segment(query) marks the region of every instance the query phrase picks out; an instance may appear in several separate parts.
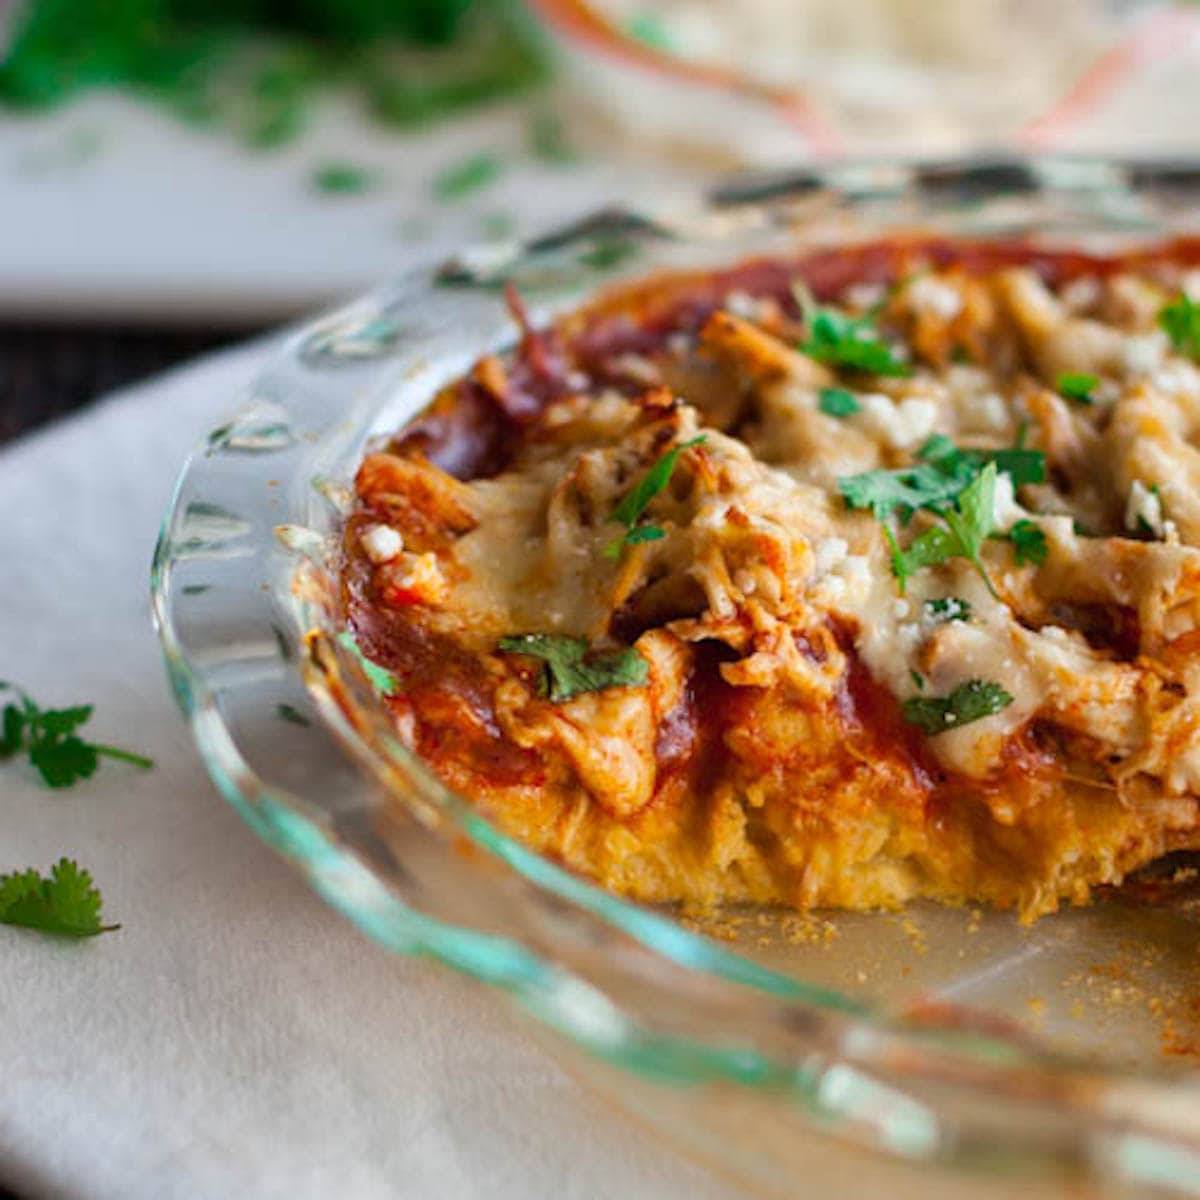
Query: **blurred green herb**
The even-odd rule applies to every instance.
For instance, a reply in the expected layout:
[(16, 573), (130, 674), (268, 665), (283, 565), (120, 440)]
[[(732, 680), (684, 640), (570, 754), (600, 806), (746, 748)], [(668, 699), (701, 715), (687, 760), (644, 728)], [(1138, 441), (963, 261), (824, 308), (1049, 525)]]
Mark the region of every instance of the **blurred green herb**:
[(433, 193), (437, 199), (445, 201), (457, 200), (492, 184), (502, 172), (502, 163), (495, 155), (488, 152), (479, 152), (460, 162), (451, 164), (438, 173), (433, 182)]
[(819, 397), (819, 409), (824, 414), (841, 418), (857, 413), (861, 410), (861, 406), (855, 395), (846, 389), (835, 387), (825, 387), (820, 390)]
[(1200, 303), (1195, 302), (1187, 293), (1181, 293), (1176, 299), (1169, 303), (1160, 311), (1158, 319), (1160, 327), (1166, 332), (1175, 349), (1196, 360), (1200, 360)]
[(516, 0), (321, 0), (38, 0), (20, 6), (0, 69), (0, 104), (32, 110), (57, 106), (83, 90), (119, 88), (154, 100), (186, 119), (234, 128), (249, 144), (264, 148), (281, 144), (301, 131), (316, 93), (333, 84), (357, 93), (378, 120), (404, 126), (416, 125), (526, 89), (547, 77), (548, 63), (540, 33)]
[(374, 187), (378, 181), (378, 176), (369, 170), (346, 163), (330, 163), (314, 169), (312, 181), (315, 188), (321, 192), (336, 195), (354, 195), (363, 193)]
[(1091, 406), (1094, 402), (1092, 394), (1100, 381), (1096, 375), (1082, 372), (1065, 372), (1059, 374), (1056, 381), (1056, 389), (1061, 396), (1086, 406)]
[(596, 270), (608, 270), (625, 262), (638, 254), (638, 247), (631, 239), (618, 237), (607, 237), (597, 239), (591, 248), (579, 254), (578, 261), (582, 264)]
[(558, 114), (546, 109), (537, 109), (530, 114), (526, 130), (526, 141), (529, 152), (538, 160), (555, 165), (566, 165), (577, 161), (579, 156), (567, 137), (562, 119)]

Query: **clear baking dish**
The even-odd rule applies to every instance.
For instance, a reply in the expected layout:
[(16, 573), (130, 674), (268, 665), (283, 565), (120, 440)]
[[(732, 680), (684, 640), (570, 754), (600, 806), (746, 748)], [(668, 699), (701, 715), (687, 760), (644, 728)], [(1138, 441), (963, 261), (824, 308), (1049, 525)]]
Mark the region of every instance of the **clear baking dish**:
[(917, 906), (901, 915), (735, 912), (702, 927), (607, 894), (505, 837), (402, 747), (357, 658), (339, 638), (335, 579), (337, 534), (363, 445), (420, 409), (440, 384), (516, 339), (498, 290), (512, 280), (540, 320), (576, 305), (599, 286), (661, 268), (725, 264), (744, 257), (918, 229), (952, 235), (1027, 238), (1058, 246), (1111, 248), (1197, 230), (1200, 164), (1009, 159), (961, 164), (860, 164), (734, 179), (688, 209), (653, 214), (606, 210), (530, 243), (468, 252), (435, 270), (418, 271), (292, 334), (279, 354), (185, 466), (153, 560), (153, 604), (170, 680), (216, 786), (260, 836), (295, 864), (324, 898), (387, 949), (431, 956), (506, 995), (575, 1069), (641, 1119), (762, 1191), (780, 1195), (818, 1184), (826, 1195), (955, 1195), (969, 1176), (976, 1195), (1200, 1195), (1200, 1080), (1188, 1055), (1200, 1045), (1197, 928), (1185, 897), (1151, 905), (1126, 893), (1022, 927), (1011, 914)]

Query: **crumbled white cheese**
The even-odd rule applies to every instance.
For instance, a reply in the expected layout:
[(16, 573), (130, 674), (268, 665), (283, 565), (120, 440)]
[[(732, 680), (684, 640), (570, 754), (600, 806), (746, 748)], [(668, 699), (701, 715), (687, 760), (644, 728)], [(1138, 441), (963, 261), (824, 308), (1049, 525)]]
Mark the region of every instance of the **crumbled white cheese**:
[(403, 549), (403, 540), (401, 534), (391, 526), (376, 523), (368, 526), (360, 533), (360, 543), (368, 558), (375, 564), (382, 564), (393, 560)]
[(997, 432), (1002, 432), (1008, 428), (1010, 421), (1009, 410), (1003, 398), (996, 393), (992, 392), (979, 397), (976, 403), (976, 411), (983, 422), (991, 429)]
[(849, 285), (842, 293), (842, 297), (846, 304), (855, 309), (870, 309), (882, 301), (886, 295), (886, 287), (881, 283), (860, 283)]
[(908, 286), (906, 293), (909, 302), (915, 310), (932, 315), (947, 321), (953, 319), (962, 310), (962, 297), (954, 287), (933, 276), (921, 275)]
[(1080, 276), (1065, 286), (1060, 293), (1059, 299), (1071, 312), (1077, 312), (1091, 307), (1099, 301), (1101, 294), (1100, 281), (1094, 276)]
[(1136, 375), (1144, 375), (1153, 372), (1161, 363), (1167, 347), (1166, 337), (1161, 330), (1146, 334), (1127, 338), (1123, 347), (1122, 357), (1127, 372)]
[(565, 381), (568, 387), (574, 391), (581, 392), (588, 388), (590, 382), (589, 378), (584, 372), (578, 371), (572, 371), (567, 374)]
[(743, 319), (752, 321), (759, 320), (763, 314), (763, 302), (743, 290), (732, 290), (724, 296), (724, 308), (730, 313)]
[(913, 622), (906, 622), (896, 626), (896, 636), (898, 647), (905, 658), (911, 657), (923, 640), (923, 632), (920, 624)]
[(393, 586), (403, 591), (410, 592), (419, 599), (427, 603), (435, 603), (444, 598), (446, 591), (446, 582), (435, 554), (429, 551), (418, 555), (406, 554), (401, 568), (392, 580)]
[(860, 411), (856, 419), (895, 449), (908, 449), (923, 443), (933, 431), (937, 417), (937, 405), (933, 400), (919, 397), (907, 397), (898, 404), (889, 397), (880, 393), (869, 393), (860, 397)]
[(1065, 628), (1053, 625), (1047, 625), (1042, 627), (1039, 631), (1042, 637), (1061, 643), (1066, 643), (1070, 641), (1070, 635)]
[(817, 543), (814, 553), (815, 563), (818, 574), (823, 575), (827, 574), (846, 559), (849, 549), (847, 541), (840, 537), (827, 537)]
[(1010, 475), (1005, 472), (996, 476), (993, 503), (993, 520), (998, 530), (1005, 531), (1024, 516), (1024, 510), (1016, 503), (1014, 486)]
[(893, 609), (894, 615), (901, 620), (909, 614), (909, 604), (904, 598), (898, 598), (893, 601)]
[(1185, 394), (1195, 394), (1200, 388), (1200, 377), (1192, 366), (1180, 363), (1167, 365), (1154, 371), (1149, 381), (1156, 390), (1172, 395)]
[(1157, 492), (1147, 487), (1139, 480), (1134, 480), (1129, 493), (1124, 516), (1126, 529), (1137, 532), (1142, 521), (1156, 536), (1162, 536), (1164, 532), (1162, 502)]

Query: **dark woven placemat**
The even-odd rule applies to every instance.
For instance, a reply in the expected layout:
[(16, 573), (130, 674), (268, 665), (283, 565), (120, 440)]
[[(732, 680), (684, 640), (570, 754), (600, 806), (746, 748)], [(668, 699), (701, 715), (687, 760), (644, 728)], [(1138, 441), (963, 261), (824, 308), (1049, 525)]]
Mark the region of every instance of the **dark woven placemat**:
[(0, 442), (4, 442), (82, 406), (113, 389), (137, 381), (203, 353), (250, 336), (255, 330), (148, 329), (144, 328), (0, 323)]

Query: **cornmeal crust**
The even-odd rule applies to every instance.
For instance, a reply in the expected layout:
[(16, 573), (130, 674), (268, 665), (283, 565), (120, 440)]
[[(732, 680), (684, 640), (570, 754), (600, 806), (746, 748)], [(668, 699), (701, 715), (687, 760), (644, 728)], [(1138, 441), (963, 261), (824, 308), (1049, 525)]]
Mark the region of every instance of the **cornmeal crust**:
[[(1031, 920), (1172, 850), (1200, 845), (1200, 380), (1188, 340), (1161, 315), (1199, 284), (1200, 247), (1187, 241), (1112, 259), (1024, 247), (908, 239), (744, 264), (718, 273), (651, 277), (536, 332), (510, 295), (522, 339), (508, 358), (487, 357), (363, 460), (344, 537), (343, 596), (348, 624), (364, 653), (396, 676), (389, 702), (402, 737), (449, 783), (515, 836), (616, 891), (641, 900), (873, 908), (921, 898), (1012, 907)], [(938, 463), (933, 446), (950, 447), (973, 481), (989, 476), (989, 529), (976, 558), (951, 553), (898, 579), (894, 560), (926, 532), (947, 527), (946, 506), (878, 512), (851, 504), (846, 479)], [(631, 646), (639, 674), (557, 700), (546, 694), (547, 665), (501, 641), (528, 633), (583, 640), (602, 659)], [(823, 312), (885, 349), (897, 373), (874, 374), (850, 353), (823, 354), (813, 324)], [(614, 519), (622, 504), (674, 449), (666, 483), (628, 524)], [(984, 713), (953, 708), (967, 686), (991, 689)], [(1041, 481), (1004, 467), (1014, 446), (1033, 455)], [(922, 699), (949, 711), (942, 729), (916, 718)]]

